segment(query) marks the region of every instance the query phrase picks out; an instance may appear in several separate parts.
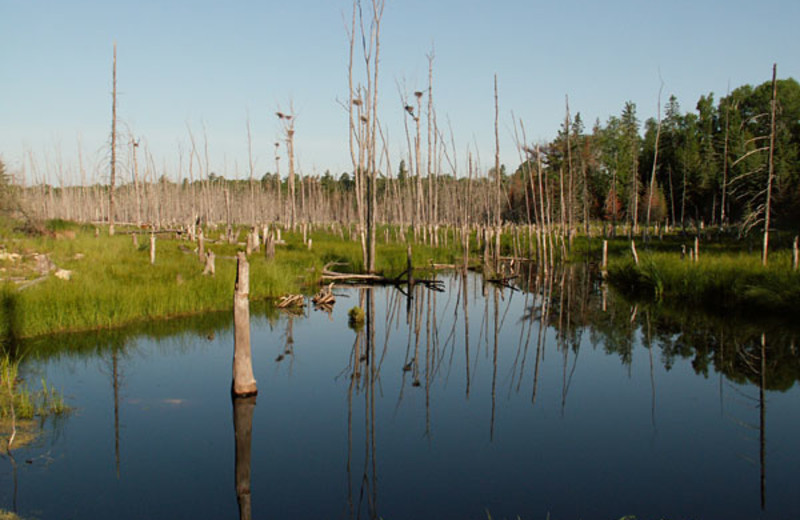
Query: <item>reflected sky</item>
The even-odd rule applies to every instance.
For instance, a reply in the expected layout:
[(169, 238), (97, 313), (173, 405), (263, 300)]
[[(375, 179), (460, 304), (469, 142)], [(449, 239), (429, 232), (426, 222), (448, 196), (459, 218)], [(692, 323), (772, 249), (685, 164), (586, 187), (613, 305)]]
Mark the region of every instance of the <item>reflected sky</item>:
[[(798, 365), (793, 335), (768, 332), (763, 356), (756, 336), (713, 330), (716, 346), (690, 344), (699, 330), (681, 331), (680, 321), (608, 296), (604, 313), (599, 284), (585, 273), (555, 274), (550, 280), (523, 277), (518, 283), (530, 291), (513, 291), (483, 284), (479, 276), (445, 276), (448, 290), (442, 294), (418, 288), (411, 303), (393, 288), (336, 289), (337, 301), (331, 314), (308, 309), (300, 316), (254, 311), (252, 318), (252, 351), (259, 392), (252, 419), (250, 482), (252, 518), (486, 518), (486, 510), (495, 518), (618, 518), (628, 514), (644, 518), (791, 518), (800, 508), (794, 485), (800, 466), (797, 370), (780, 390), (770, 390), (768, 376), (786, 379), (786, 370), (769, 365), (778, 358), (782, 367)], [(217, 319), (206, 328), (195, 323), (182, 333), (125, 336), (109, 346), (29, 359), (23, 367), (30, 383), (42, 377), (64, 393), (76, 411), (56, 424), (45, 423), (45, 434), (37, 444), (14, 454), (21, 465), (15, 490), (9, 460), (0, 459), (0, 508), (11, 509), (15, 492), (18, 513), (39, 518), (238, 518), (230, 386), (233, 336), (229, 321)], [(358, 304), (374, 316), (360, 332), (348, 327), (347, 311)]]

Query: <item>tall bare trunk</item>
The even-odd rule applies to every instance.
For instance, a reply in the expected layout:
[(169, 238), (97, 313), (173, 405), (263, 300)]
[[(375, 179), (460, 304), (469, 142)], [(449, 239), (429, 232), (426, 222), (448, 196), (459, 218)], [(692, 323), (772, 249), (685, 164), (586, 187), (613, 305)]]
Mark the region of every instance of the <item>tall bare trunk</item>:
[(113, 47), (112, 97), (112, 119), (111, 142), (110, 182), (109, 189), (109, 235), (114, 236), (115, 183), (116, 179), (116, 133), (117, 111), (117, 99), (116, 92), (117, 88), (116, 57), (116, 42), (114, 42)]
[(649, 228), (651, 215), (651, 209), (653, 202), (654, 193), (656, 181), (657, 162), (658, 160), (660, 133), (662, 124), (661, 117), (661, 95), (663, 88), (663, 81), (660, 86), (658, 95), (657, 118), (658, 118), (656, 135), (654, 156), (651, 174), (649, 195), (646, 216), (646, 227)]
[(774, 152), (775, 144), (776, 122), (777, 90), (777, 86), (776, 75), (777, 65), (773, 64), (772, 85), (771, 115), (770, 126), (770, 136), (767, 185), (765, 206), (763, 247), (762, 256), (762, 264), (765, 268), (768, 263), (769, 239), (770, 214), (771, 210), (771, 195), (774, 172)]

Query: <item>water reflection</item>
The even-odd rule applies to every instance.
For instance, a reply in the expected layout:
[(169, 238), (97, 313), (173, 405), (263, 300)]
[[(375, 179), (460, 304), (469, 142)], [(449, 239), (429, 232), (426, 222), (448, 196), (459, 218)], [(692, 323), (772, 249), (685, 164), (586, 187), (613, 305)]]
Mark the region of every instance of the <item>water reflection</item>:
[[(611, 465), (640, 475), (666, 473), (672, 458), (687, 476), (739, 473), (746, 483), (730, 489), (755, 508), (775, 508), (786, 507), (785, 482), (786, 421), (775, 402), (800, 380), (796, 330), (784, 324), (726, 321), (686, 310), (628, 301), (615, 294), (589, 266), (575, 265), (543, 272), (528, 263), (506, 267), (505, 283), (491, 283), (468, 271), (439, 275), (450, 289), (442, 294), (418, 285), (407, 294), (388, 288), (336, 289), (342, 296), (331, 313), (282, 314), (256, 302), (252, 313), (261, 328), (255, 344), (266, 355), (256, 364), (264, 384), (261, 404), (271, 411), (269, 417), (254, 417), (255, 402), (233, 400), (236, 492), (240, 518), (250, 518), (252, 508), (266, 509), (259, 482), (283, 486), (290, 498), (270, 494), (269, 507), (280, 513), (279, 501), (296, 503), (314, 485), (329, 499), (316, 512), (336, 510), (348, 518), (409, 517), (427, 509), (435, 517), (437, 500), (447, 502), (454, 492), (479, 511), (508, 496), (509, 511), (490, 510), (495, 517), (539, 517), (560, 509), (559, 517), (592, 517), (576, 506), (583, 498), (560, 498), (558, 488), (568, 486), (603, 504), (602, 516), (613, 517), (621, 500), (635, 505), (638, 495), (657, 500), (656, 491), (635, 488), (621, 493)], [(54, 348), (52, 341), (35, 348), (25, 344), (30, 360), (91, 359), (99, 355), (108, 362), (102, 379), (104, 439), (114, 436), (116, 472), (123, 483), (136, 482), (136, 410), (120, 408), (122, 389), (130, 393), (145, 369), (129, 356), (143, 343), (124, 330), (64, 338), (67, 350)], [(188, 320), (186, 326), (148, 332), (155, 365), (166, 363), (157, 354), (195, 356), (198, 373), (214, 374), (213, 350), (230, 333), (229, 317)], [(680, 517), (697, 505), (680, 503), (673, 512), (653, 505), (621, 510), (616, 517), (632, 513), (656, 517)], [(365, 310), (364, 326), (345, 330), (347, 308), (356, 305)], [(275, 424), (274, 439), (254, 439), (251, 428), (261, 420)], [(210, 426), (228, 405), (184, 416)], [(692, 484), (658, 474), (660, 489), (686, 489)], [(708, 398), (703, 380), (711, 379), (712, 407), (696, 404)], [(718, 469), (699, 468), (706, 449)], [(114, 426), (112, 431), (106, 402), (114, 394)], [(333, 440), (327, 450), (319, 450), (320, 437)], [(124, 419), (128, 434), (120, 440), (120, 422)], [(187, 378), (188, 393), (198, 384)], [(251, 464), (259, 478), (250, 482)], [(207, 449), (199, 439), (192, 449)], [(669, 495), (662, 503), (679, 501)]]
[[(376, 454), (377, 448), (376, 438), (375, 401), (376, 384), (379, 379), (380, 367), (376, 365), (375, 340), (375, 310), (373, 288), (359, 289), (359, 305), (363, 310), (366, 306), (364, 327), (354, 323), (353, 328), (356, 334), (345, 371), (350, 381), (347, 394), (347, 449), (346, 468), (348, 497), (347, 495), (348, 514), (350, 518), (361, 518), (362, 511), (367, 518), (373, 519), (378, 518), (378, 491), (377, 486), (378, 478)], [(360, 469), (357, 486), (354, 486), (354, 470), (352, 465), (353, 453), (353, 411), (355, 397), (364, 397), (364, 464)], [(358, 500), (354, 495), (358, 486)]]
[(235, 487), (240, 520), (248, 520), (252, 519), (251, 512), (251, 450), (253, 417), (256, 404), (256, 396), (240, 397), (232, 395), (234, 433), (235, 447), (235, 464), (234, 468), (235, 480)]
[[(586, 265), (545, 272), (524, 265), (515, 275), (516, 287), (483, 283), (465, 272), (452, 275), (446, 303), (437, 302), (437, 293), (419, 288), (406, 298), (405, 347), (396, 410), (402, 406), (406, 391), (424, 391), (424, 438), (432, 439), (438, 389), (446, 387), (457, 349), (463, 349), (463, 394), (468, 401), (472, 390), (472, 373), (484, 357), (491, 363), (490, 405), (488, 427), (488, 442), (495, 442), (499, 386), (506, 380), (508, 397), (529, 387), (531, 405), (536, 407), (546, 355), (553, 355), (560, 368), (559, 407), (562, 417), (567, 413), (570, 391), (579, 375), (581, 351), (588, 347), (618, 358), (631, 379), (635, 353), (646, 353), (650, 427), (655, 438), (658, 431), (658, 366), (669, 372), (679, 358), (690, 360), (695, 373), (707, 378), (711, 367), (720, 374), (720, 403), (724, 402), (723, 380), (737, 388), (747, 384), (758, 389), (758, 457), (760, 506), (766, 508), (766, 390), (788, 391), (800, 377), (795, 332), (779, 326), (772, 330), (776, 341), (768, 343), (762, 326), (721, 322), (694, 312), (680, 312), (668, 308), (627, 301), (608, 288)], [(348, 448), (347, 467), (349, 516), (377, 518), (377, 427), (375, 420), (376, 385), (380, 383), (381, 364), (375, 362), (374, 290), (360, 289), (360, 302), (368, 308), (366, 326), (356, 333), (348, 363)], [(353, 448), (353, 409), (355, 396), (364, 398), (364, 467), (356, 478), (351, 463)], [(388, 293), (386, 303), (384, 356), (390, 333), (399, 331), (397, 314), (403, 303), (397, 293)], [(471, 354), (469, 312), (476, 302), (483, 307), (476, 352)], [(522, 298), (525, 311), (517, 323), (506, 322), (515, 298)], [(440, 330), (441, 316), (452, 307), (452, 323), (445, 331)], [(516, 348), (511, 350), (505, 328), (515, 330)], [(511, 363), (508, 376), (498, 372), (500, 367)], [(469, 293), (471, 279), (479, 292)], [(503, 355), (514, 359), (502, 361)]]

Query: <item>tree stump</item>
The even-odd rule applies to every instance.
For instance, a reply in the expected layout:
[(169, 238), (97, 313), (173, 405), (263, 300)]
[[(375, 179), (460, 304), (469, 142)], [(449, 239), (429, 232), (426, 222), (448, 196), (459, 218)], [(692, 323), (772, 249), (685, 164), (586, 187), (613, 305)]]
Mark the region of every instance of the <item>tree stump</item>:
[(202, 275), (208, 275), (215, 276), (215, 255), (210, 249), (206, 256), (205, 262), (205, 266)]
[(268, 261), (273, 259), (275, 255), (275, 241), (271, 233), (265, 239), (265, 257)]
[(201, 263), (203, 263), (206, 261), (206, 257), (204, 239), (204, 234), (201, 228), (198, 233), (197, 237), (198, 245), (198, 258)]
[(234, 347), (232, 392), (234, 396), (257, 395), (257, 385), (253, 375), (250, 340), (249, 297), (249, 265), (244, 252), (238, 252), (237, 257), (237, 275), (234, 294)]

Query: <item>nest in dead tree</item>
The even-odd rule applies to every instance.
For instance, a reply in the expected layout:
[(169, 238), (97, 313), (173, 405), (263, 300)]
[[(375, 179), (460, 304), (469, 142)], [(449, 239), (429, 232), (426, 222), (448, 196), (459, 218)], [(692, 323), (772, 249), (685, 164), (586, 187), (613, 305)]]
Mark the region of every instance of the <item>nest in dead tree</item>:
[(277, 304), (277, 308), (291, 308), (304, 307), (305, 303), (303, 295), (296, 294), (298, 295), (288, 295), (282, 296)]

